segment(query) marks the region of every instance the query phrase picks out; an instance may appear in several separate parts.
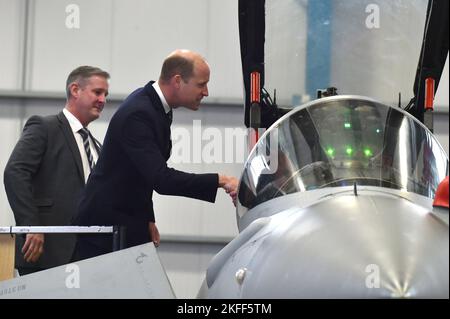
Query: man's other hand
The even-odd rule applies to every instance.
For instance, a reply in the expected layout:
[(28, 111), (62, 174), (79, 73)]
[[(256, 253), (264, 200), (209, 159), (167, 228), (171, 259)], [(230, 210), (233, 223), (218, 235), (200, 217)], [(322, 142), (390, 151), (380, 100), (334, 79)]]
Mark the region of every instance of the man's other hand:
[(156, 247), (158, 247), (160, 243), (160, 235), (157, 227), (155, 223), (153, 222), (149, 222), (149, 231), (151, 239), (155, 246)]
[(44, 250), (43, 248), (44, 242), (44, 234), (27, 234), (26, 237), (25, 243), (22, 249), (22, 253), (24, 254), (24, 258), (26, 262), (35, 262), (39, 259), (42, 254)]

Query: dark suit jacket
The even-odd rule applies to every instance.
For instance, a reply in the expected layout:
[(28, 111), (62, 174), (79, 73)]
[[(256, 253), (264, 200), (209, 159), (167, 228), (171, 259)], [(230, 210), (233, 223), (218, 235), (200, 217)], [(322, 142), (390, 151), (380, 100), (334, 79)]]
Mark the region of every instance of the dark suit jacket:
[[(32, 116), (25, 125), (22, 134), (11, 155), (4, 172), (4, 183), (8, 199), (18, 226), (68, 226), (76, 212), (80, 196), (85, 183), (80, 153), (68, 121), (61, 111), (59, 114), (45, 117)], [(24, 236), (16, 236), (16, 267), (26, 267), (49, 268), (69, 263), (73, 252), (76, 236), (64, 234), (44, 234), (44, 253), (36, 263), (28, 263), (23, 260), (23, 255), (20, 251), (24, 243)]]
[[(74, 221), (73, 225), (97, 225), (101, 226), (120, 225), (126, 227), (126, 247), (142, 244), (150, 241), (148, 223), (155, 220), (152, 199), (153, 189), (161, 194), (183, 196), (213, 202), (216, 196), (218, 184), (218, 174), (191, 174), (168, 168), (166, 162), (170, 155), (171, 148), (170, 135), (170, 125), (160, 99), (150, 82), (144, 87), (136, 90), (125, 100), (111, 119), (105, 138), (100, 157), (94, 170), (90, 175), (79, 209), (77, 217)], [(111, 251), (112, 244), (111, 236), (95, 235), (81, 235), (80, 240), (89, 242), (103, 248), (103, 253)]]

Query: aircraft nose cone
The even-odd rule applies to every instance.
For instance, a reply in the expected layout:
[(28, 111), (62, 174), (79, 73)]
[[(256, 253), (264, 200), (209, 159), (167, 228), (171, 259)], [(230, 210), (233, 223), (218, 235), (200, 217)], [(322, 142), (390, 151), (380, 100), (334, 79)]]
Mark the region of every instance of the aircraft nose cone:
[(243, 297), (248, 298), (272, 297), (285, 298), (448, 298), (449, 254), (448, 226), (424, 208), (404, 199), (385, 196), (349, 196), (331, 198), (301, 210), (284, 218), (279, 213), (270, 225), (273, 229), (259, 243), (258, 253), (251, 257), (251, 262), (247, 267), (251, 276), (247, 276), (243, 286)]

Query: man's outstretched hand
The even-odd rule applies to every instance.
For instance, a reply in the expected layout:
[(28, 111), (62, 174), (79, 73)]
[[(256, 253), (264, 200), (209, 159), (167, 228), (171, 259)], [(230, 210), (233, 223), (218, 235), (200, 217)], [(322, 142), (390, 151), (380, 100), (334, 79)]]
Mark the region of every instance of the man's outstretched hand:
[(231, 196), (233, 203), (236, 207), (237, 192), (239, 181), (238, 179), (232, 176), (223, 175), (219, 175), (219, 187), (223, 188), (226, 192), (228, 194)]

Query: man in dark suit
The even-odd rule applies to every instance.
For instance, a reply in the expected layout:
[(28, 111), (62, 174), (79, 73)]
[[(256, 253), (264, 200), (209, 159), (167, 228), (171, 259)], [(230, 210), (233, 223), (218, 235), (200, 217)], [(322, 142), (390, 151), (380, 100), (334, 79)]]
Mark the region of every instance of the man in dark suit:
[[(76, 212), (81, 191), (100, 152), (99, 144), (87, 130), (88, 124), (98, 118), (103, 109), (108, 91), (109, 74), (99, 68), (88, 66), (82, 66), (70, 72), (66, 85), (67, 102), (63, 111), (56, 115), (42, 117), (33, 115), (24, 126), (23, 132), (10, 157), (4, 172), (4, 183), (9, 203), (13, 211), (17, 226), (60, 226), (69, 225)], [(28, 234), (16, 237), (16, 267), (21, 275), (69, 263), (73, 254), (76, 238), (75, 234)]]
[[(126, 248), (153, 241), (157, 247), (159, 243), (159, 233), (154, 228), (154, 215), (152, 197), (153, 190), (165, 195), (176, 195), (214, 202), (218, 187), (223, 187), (235, 200), (238, 181), (236, 178), (217, 174), (191, 174), (168, 168), (166, 163), (171, 153), (170, 127), (172, 119), (172, 110), (182, 106), (192, 110), (197, 110), (203, 97), (208, 96), (207, 84), (209, 80), (210, 72), (207, 62), (197, 53), (185, 50), (176, 50), (164, 61), (158, 83), (151, 81), (144, 87), (136, 90), (128, 96), (111, 119), (98, 163), (90, 177), (85, 190), (74, 225), (117, 225), (126, 227)], [(113, 251), (111, 235), (96, 235), (79, 234), (77, 245), (78, 259), (85, 259)]]

